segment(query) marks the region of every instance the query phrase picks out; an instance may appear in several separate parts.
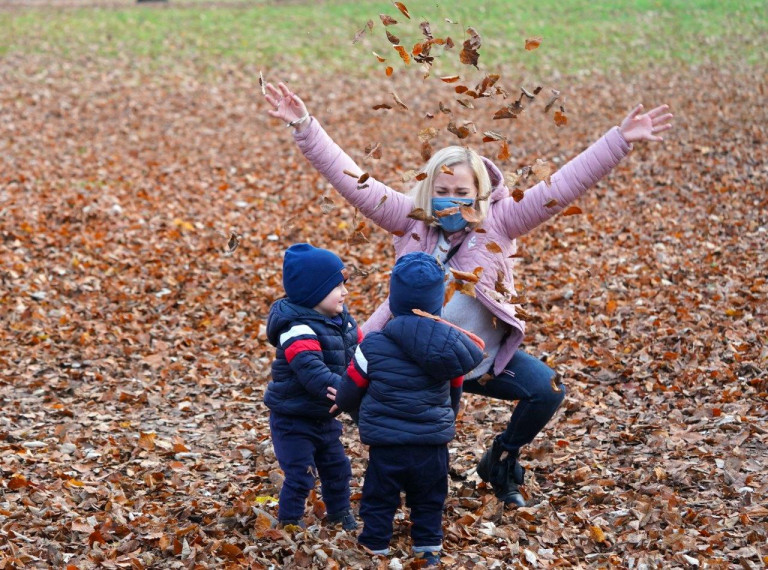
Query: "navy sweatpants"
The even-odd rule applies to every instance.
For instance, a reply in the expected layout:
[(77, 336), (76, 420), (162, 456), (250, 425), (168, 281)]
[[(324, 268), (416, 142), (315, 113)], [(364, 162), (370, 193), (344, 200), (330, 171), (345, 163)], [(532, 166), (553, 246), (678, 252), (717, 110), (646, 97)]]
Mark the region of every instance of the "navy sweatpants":
[(270, 412), (271, 436), (276, 457), (285, 475), (285, 479), (279, 497), (278, 520), (301, 520), (304, 515), (306, 500), (315, 483), (316, 474), (320, 477), (322, 497), (329, 515), (338, 514), (350, 509), (350, 491), (351, 467), (340, 439), (343, 425), (336, 418), (314, 419), (286, 415)]
[(411, 534), (414, 552), (441, 550), (443, 537), (442, 526), (442, 512), (448, 489), (448, 446), (444, 444), (428, 446), (372, 446), (369, 450), (369, 461), (364, 481), (360, 512), (364, 527), (358, 538), (359, 543), (372, 550), (383, 550), (388, 548), (393, 532), (394, 515), (401, 502), (400, 493), (404, 490), (406, 497), (406, 506), (410, 508)]

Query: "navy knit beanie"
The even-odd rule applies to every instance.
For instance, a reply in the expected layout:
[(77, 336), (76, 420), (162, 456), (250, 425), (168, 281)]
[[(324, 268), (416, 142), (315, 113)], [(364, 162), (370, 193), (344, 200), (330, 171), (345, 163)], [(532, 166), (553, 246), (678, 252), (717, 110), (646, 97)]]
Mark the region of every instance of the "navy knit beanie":
[(309, 308), (313, 308), (318, 304), (337, 286), (345, 280), (343, 272), (344, 264), (338, 256), (330, 251), (314, 247), (306, 243), (293, 244), (285, 253), (283, 264), (283, 284), (285, 292), (291, 302)]
[(396, 316), (411, 314), (414, 308), (440, 316), (443, 304), (445, 291), (445, 276), (443, 268), (434, 257), (423, 252), (413, 252), (402, 256), (397, 261), (392, 271), (390, 282), (390, 296), (389, 303), (392, 314)]

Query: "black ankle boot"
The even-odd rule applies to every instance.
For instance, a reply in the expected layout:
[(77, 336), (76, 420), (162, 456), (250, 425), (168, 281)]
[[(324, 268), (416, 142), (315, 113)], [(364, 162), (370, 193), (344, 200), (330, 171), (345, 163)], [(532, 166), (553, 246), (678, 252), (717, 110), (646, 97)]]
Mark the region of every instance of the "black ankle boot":
[(495, 496), (507, 505), (513, 505), (523, 507), (526, 503), (519, 489), (524, 480), (524, 469), (517, 461), (517, 457), (505, 451), (497, 437), (491, 448), (484, 453), (477, 467), (477, 472), (481, 479), (492, 486)]

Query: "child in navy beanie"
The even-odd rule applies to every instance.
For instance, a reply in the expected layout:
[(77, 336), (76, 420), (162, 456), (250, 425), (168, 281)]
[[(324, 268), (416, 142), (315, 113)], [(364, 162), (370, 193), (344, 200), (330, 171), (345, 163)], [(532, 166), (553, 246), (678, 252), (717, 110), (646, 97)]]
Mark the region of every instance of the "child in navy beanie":
[(376, 554), (388, 554), (395, 513), (400, 505), (400, 492), (405, 491), (407, 505), (410, 509), (411, 535), (415, 557), (428, 565), (439, 563), (442, 546), (442, 513), (448, 489), (448, 443), (454, 436), (463, 376), (482, 361), (483, 341), (438, 318), (443, 306), (445, 271), (434, 257), (422, 252), (413, 252), (400, 257), (393, 268), (390, 281), (390, 306), (393, 317), (381, 331), (371, 333), (358, 346), (335, 395), (335, 403), (341, 410), (359, 413), (359, 431), (362, 442), (370, 446), (361, 502), (360, 515), (365, 525), (357, 541)]
[(341, 259), (330, 251), (299, 242), (285, 252), (283, 267), (283, 283), (287, 297), (278, 300), (271, 306), (267, 324), (267, 338), (276, 349), (276, 355), (271, 368), (271, 378), (263, 399), (270, 410), (270, 431), (275, 454), (286, 477), (279, 495), (278, 518), (281, 524), (302, 525), (306, 500), (319, 476), (329, 524), (340, 524), (346, 530), (356, 529), (357, 523), (350, 508), (350, 491), (351, 467), (340, 440), (342, 425), (334, 416), (327, 395), (328, 390), (338, 388), (343, 373), (361, 338), (357, 323), (350, 315), (345, 304), (347, 272)]

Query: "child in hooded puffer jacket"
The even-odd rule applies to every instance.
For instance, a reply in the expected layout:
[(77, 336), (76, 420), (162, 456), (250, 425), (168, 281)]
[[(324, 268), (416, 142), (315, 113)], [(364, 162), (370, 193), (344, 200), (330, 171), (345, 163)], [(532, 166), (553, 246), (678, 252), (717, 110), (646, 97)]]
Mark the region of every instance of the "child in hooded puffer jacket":
[(406, 505), (410, 508), (411, 534), (415, 556), (430, 565), (438, 564), (442, 547), (442, 513), (448, 489), (448, 443), (455, 436), (455, 419), (458, 412), (463, 375), (476, 367), (483, 357), (481, 340), (439, 319), (445, 294), (445, 268), (433, 257), (421, 251), (402, 256), (393, 267), (390, 283), (390, 301), (393, 317), (382, 330), (368, 335), (357, 348), (335, 396), (335, 402), (340, 409), (350, 412), (359, 411), (359, 429), (362, 442), (370, 446), (360, 511), (364, 527), (357, 541), (377, 554), (387, 554), (393, 531), (394, 515), (400, 504), (400, 492), (405, 491)]
[(283, 267), (283, 284), (287, 297), (277, 300), (270, 309), (267, 326), (268, 341), (277, 349), (271, 370), (272, 376), (263, 399), (270, 410), (270, 428), (274, 451), (285, 477), (279, 496), (278, 519), (283, 526), (290, 524), (301, 525), (307, 497), (319, 476), (329, 524), (342, 524), (344, 530), (352, 530), (358, 527), (350, 508), (350, 490), (351, 468), (341, 441), (342, 425), (331, 412), (331, 405), (326, 396), (329, 387), (336, 389), (361, 337), (359, 328), (345, 306), (347, 272), (341, 259), (332, 252), (302, 243), (291, 246), (285, 253)]

